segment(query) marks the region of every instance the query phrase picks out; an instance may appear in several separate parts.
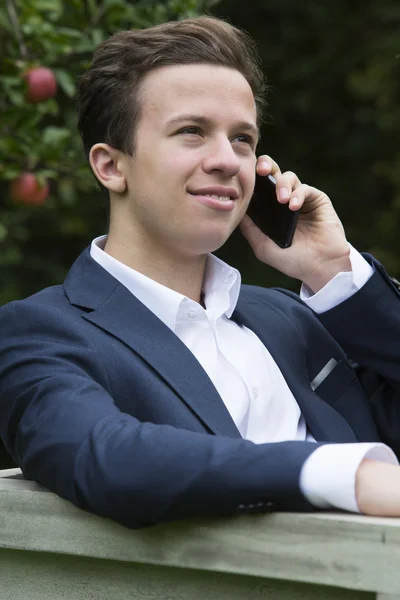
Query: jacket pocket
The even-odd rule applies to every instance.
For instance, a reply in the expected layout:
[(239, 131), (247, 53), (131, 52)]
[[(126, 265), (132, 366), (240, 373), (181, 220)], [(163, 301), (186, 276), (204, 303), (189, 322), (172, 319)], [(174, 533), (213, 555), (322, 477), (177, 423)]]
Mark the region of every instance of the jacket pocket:
[(336, 402), (349, 387), (352, 383), (357, 381), (356, 375), (353, 369), (346, 361), (342, 360), (336, 361), (335, 359), (331, 359), (326, 364), (314, 377), (310, 383), (313, 390), (318, 396), (332, 405)]

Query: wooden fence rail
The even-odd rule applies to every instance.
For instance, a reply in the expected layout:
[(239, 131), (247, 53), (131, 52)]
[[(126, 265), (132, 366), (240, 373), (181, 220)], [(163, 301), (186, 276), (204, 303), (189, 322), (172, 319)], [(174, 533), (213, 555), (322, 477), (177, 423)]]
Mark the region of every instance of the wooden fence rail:
[(15, 600), (325, 600), (400, 600), (400, 519), (379, 519), (339, 513), (246, 515), (223, 519), (199, 519), (168, 524), (135, 531), (78, 509), (37, 484), (24, 480), (17, 469), (0, 472), (0, 598)]

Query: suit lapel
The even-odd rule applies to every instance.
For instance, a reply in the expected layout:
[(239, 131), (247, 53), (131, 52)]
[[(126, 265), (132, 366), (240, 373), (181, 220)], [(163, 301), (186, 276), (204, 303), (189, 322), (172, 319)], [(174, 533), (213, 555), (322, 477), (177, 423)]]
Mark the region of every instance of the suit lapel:
[[(212, 433), (233, 437), (241, 437), (239, 432), (217, 391), (206, 373), (197, 360), (175, 334), (113, 277), (92, 259), (88, 248), (73, 265), (64, 283), (65, 292), (71, 303), (86, 309), (81, 316), (116, 337), (135, 352), (142, 356), (189, 407)], [(341, 415), (312, 391), (308, 378), (305, 349), (303, 342), (289, 318), (273, 303), (246, 302), (240, 297), (232, 319), (254, 331), (261, 341), (266, 346), (276, 362), (301, 409), (312, 435), (319, 441), (351, 442), (357, 441), (353, 431)]]
[(252, 330), (266, 347), (276, 362), (282, 373), (299, 406), (313, 437), (318, 441), (353, 442), (357, 441), (355, 434), (344, 418), (327, 403), (322, 400), (313, 392), (308, 378), (306, 349), (304, 347), (304, 343), (299, 333), (296, 337), (296, 328), (283, 311), (271, 303), (267, 304), (251, 303), (239, 300), (232, 318)]
[(174, 333), (121, 284), (94, 261), (87, 250), (74, 264), (64, 284), (64, 288), (71, 303), (91, 310), (82, 314), (83, 318), (119, 339), (127, 346), (142, 357), (165, 381), (191, 409), (212, 433), (232, 437), (241, 436), (222, 400), (207, 374), (194, 356)]

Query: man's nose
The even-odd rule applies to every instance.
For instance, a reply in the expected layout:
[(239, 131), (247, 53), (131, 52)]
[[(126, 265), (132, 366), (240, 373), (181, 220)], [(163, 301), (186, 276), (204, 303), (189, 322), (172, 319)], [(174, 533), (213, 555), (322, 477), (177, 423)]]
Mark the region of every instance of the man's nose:
[(208, 148), (207, 155), (203, 163), (203, 167), (206, 172), (219, 171), (225, 173), (230, 176), (234, 176), (239, 172), (241, 164), (239, 158), (234, 149), (230, 140), (225, 138), (214, 141), (211, 147)]

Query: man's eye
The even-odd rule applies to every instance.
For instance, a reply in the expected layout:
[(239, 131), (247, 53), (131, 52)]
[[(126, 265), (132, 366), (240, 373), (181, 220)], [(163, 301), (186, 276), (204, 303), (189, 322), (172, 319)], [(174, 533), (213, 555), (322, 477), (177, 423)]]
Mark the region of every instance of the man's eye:
[(200, 131), (199, 128), (191, 126), (190, 127), (186, 127), (180, 130), (178, 133), (182, 134), (183, 133), (189, 134), (200, 135)]
[(248, 135), (244, 134), (240, 134), (235, 137), (233, 141), (237, 141), (241, 143), (246, 143), (252, 146), (254, 146), (254, 141), (252, 137)]

